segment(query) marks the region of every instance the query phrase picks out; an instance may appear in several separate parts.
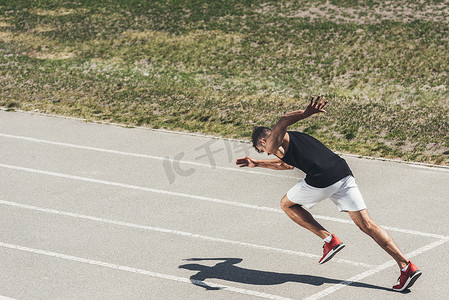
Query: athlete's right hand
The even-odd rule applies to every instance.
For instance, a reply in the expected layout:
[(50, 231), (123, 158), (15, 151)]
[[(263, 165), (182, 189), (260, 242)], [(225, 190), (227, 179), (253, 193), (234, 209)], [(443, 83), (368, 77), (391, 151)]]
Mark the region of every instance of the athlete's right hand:
[(257, 164), (255, 160), (254, 160), (250, 157), (244, 157), (236, 160), (236, 164), (240, 167), (251, 167), (249, 168), (257, 167)]
[(323, 108), (325, 107), (328, 102), (327, 99), (325, 102), (324, 100), (324, 96), (323, 96), (320, 95), (315, 98), (313, 97), (312, 96), (310, 104), (307, 107), (303, 114), (307, 117), (308, 117), (314, 114), (319, 113), (326, 112)]

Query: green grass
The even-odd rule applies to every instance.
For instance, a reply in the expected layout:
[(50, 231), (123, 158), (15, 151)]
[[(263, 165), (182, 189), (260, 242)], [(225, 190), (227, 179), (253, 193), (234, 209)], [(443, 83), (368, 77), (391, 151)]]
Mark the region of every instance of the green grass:
[(317, 116), (298, 124), (296, 128), (317, 136), (336, 151), (449, 165), (449, 74), (449, 1), (396, 1), (387, 3), (383, 1), (183, 1), (179, 0), (155, 1), (35, 1), (7, 1), (0, 5), (0, 105), (10, 109), (34, 110), (95, 120), (118, 122), (124, 124), (200, 132), (229, 137), (248, 139), (255, 125), (273, 126), (279, 117), (290, 110), (303, 109), (311, 95), (324, 94), (330, 102), (325, 115)]

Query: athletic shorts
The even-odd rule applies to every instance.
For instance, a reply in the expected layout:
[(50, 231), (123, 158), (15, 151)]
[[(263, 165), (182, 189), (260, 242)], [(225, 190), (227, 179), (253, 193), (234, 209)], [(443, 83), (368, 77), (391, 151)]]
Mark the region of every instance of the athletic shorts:
[(359, 211), (366, 208), (366, 206), (362, 196), (356, 184), (353, 176), (350, 175), (325, 188), (317, 188), (309, 185), (303, 180), (299, 182), (287, 192), (287, 198), (292, 202), (303, 206), (309, 209), (313, 207), (321, 201), (328, 198), (332, 200), (340, 211)]

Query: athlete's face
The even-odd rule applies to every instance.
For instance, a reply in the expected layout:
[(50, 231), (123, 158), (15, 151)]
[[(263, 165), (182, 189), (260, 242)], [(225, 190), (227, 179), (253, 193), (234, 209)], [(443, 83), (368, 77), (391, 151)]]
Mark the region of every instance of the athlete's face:
[(266, 141), (264, 138), (260, 140), (259, 141), (256, 146), (256, 149), (258, 153), (266, 153), (268, 155), (272, 154), (267, 152), (269, 151), (266, 150)]

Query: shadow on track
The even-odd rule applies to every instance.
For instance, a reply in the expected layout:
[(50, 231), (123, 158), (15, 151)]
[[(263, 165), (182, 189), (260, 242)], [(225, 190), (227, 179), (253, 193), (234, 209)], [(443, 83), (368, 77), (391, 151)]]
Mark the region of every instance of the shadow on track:
[[(190, 277), (191, 282), (208, 290), (219, 290), (222, 288), (216, 287), (212, 287), (203, 282), (206, 280), (215, 278), (232, 282), (237, 282), (252, 285), (277, 285), (289, 282), (294, 282), (318, 286), (322, 285), (326, 283), (333, 284), (338, 284), (345, 280), (334, 279), (317, 276), (270, 272), (243, 268), (235, 266), (243, 260), (240, 258), (191, 258), (184, 261), (222, 261), (211, 267), (199, 264), (185, 264), (178, 267), (180, 268), (199, 272)], [(392, 291), (392, 289), (379, 286), (356, 282), (351, 282), (351, 286), (369, 289)]]

